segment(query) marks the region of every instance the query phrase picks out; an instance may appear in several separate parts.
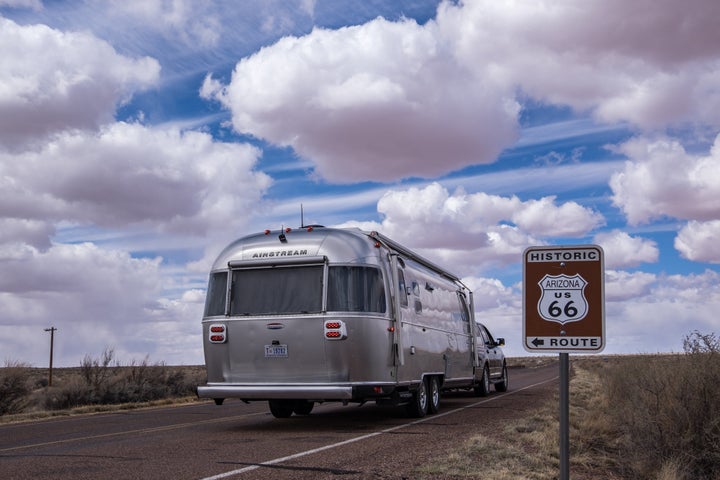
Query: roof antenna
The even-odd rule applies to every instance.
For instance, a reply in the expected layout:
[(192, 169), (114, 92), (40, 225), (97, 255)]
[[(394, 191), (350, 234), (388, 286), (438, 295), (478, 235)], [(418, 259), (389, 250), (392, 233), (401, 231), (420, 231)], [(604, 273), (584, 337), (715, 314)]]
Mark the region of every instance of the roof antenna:
[(301, 202), (301, 228), (303, 228), (305, 227), (304, 222), (304, 218), (303, 205)]

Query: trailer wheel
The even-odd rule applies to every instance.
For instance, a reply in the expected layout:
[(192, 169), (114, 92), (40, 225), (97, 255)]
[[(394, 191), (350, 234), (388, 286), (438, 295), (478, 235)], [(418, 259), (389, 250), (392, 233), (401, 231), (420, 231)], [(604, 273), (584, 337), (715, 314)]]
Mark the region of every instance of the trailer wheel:
[(428, 405), (428, 413), (433, 414), (437, 413), (439, 411), (440, 399), (440, 394), (439, 381), (437, 376), (432, 376), (427, 378), (428, 386), (428, 394), (429, 398)]
[(428, 394), (425, 380), (423, 379), (415, 392), (414, 392), (411, 400), (407, 407), (407, 410), (410, 416), (417, 418), (423, 418), (428, 412)]
[(482, 378), (480, 383), (474, 387), (475, 395), (483, 397), (488, 395), (490, 391), (490, 387), (489, 370), (486, 364), (483, 368), (483, 373)]
[(294, 413), (298, 415), (309, 415), (313, 409), (314, 405), (314, 402), (305, 400), (297, 400), (294, 405), (293, 408)]
[(290, 400), (269, 400), (269, 407), (272, 415), (276, 418), (288, 418), (292, 415), (294, 408), (294, 402)]

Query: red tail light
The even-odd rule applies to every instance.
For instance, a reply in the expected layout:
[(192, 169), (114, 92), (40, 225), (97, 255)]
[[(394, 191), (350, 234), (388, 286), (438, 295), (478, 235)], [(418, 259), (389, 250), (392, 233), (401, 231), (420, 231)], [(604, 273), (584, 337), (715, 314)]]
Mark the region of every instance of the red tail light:
[(342, 321), (339, 320), (335, 321), (328, 321), (324, 323), (324, 335), (327, 340), (343, 340), (347, 338), (347, 329), (345, 323)]
[(222, 324), (211, 324), (209, 327), (209, 334), (208, 338), (211, 343), (225, 343), (227, 340), (227, 329), (226, 325)]

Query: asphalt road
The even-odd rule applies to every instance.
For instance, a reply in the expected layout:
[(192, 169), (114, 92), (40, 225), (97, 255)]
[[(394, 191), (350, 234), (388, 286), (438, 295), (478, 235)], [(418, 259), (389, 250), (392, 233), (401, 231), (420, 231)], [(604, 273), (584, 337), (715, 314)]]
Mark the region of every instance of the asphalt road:
[(444, 457), (457, 445), (474, 434), (502, 427), (503, 422), (520, 416), (557, 391), (558, 366), (533, 369), (510, 369), (510, 390), (503, 394), (494, 392), (487, 397), (476, 397), (469, 392), (444, 394), (440, 412), (421, 419), (407, 418), (402, 407), (379, 407), (373, 404), (344, 406), (334, 403), (316, 406), (311, 415), (278, 420), (270, 415), (266, 402), (244, 403), (228, 399), (222, 407), (209, 403), (79, 416), (0, 426), (0, 479), (19, 479), (218, 479), (222, 478), (241, 479), (411, 479), (416, 466)]

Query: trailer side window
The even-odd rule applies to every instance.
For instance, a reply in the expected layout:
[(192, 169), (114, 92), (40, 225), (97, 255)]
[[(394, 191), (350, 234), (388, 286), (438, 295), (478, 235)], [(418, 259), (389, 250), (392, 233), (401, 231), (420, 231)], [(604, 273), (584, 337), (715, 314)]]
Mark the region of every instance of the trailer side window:
[(322, 301), (323, 265), (311, 266), (233, 270), (232, 277), (230, 315), (261, 315), (315, 313), (322, 311)]
[(398, 291), (401, 306), (406, 307), (408, 306), (408, 292), (406, 286), (403, 269), (398, 269), (398, 287), (399, 293)]
[(470, 334), (470, 317), (469, 310), (467, 305), (465, 296), (458, 292), (458, 298), (460, 306), (460, 312), (461, 318), (463, 322), (465, 332)]
[(331, 266), (329, 269), (328, 288), (327, 311), (370, 312), (383, 314), (386, 310), (386, 302), (385, 291), (382, 276), (379, 269), (372, 267), (344, 266)]
[(225, 315), (226, 298), (227, 290), (227, 271), (223, 271), (221, 272), (215, 272), (210, 275), (206, 298), (205, 309), (204, 317)]

